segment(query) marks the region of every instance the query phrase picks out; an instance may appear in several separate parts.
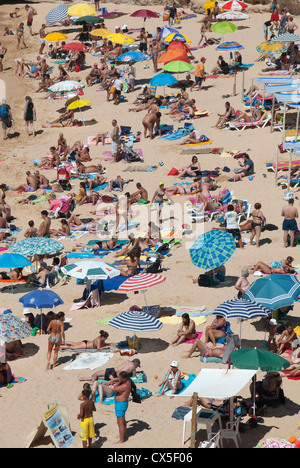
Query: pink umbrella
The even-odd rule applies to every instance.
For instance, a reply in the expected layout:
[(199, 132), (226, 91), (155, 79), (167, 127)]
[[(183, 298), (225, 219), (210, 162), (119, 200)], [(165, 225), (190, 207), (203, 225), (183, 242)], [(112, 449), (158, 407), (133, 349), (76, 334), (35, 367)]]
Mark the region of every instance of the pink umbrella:
[(231, 0), (220, 5), (221, 9), (224, 10), (228, 10), (233, 11), (246, 9), (248, 6), (247, 4), (238, 0)]

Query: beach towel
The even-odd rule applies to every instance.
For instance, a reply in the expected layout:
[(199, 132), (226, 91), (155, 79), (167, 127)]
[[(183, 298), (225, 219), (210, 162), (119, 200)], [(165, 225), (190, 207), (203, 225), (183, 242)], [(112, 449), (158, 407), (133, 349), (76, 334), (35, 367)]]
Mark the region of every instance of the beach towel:
[(181, 406), (177, 408), (173, 411), (172, 418), (174, 418), (178, 420), (183, 420), (186, 414), (187, 414), (191, 411), (191, 407)]
[[(158, 320), (162, 322), (164, 324), (169, 324), (173, 325), (180, 324), (182, 321), (181, 317), (179, 317), (175, 315), (174, 315), (170, 317), (160, 317)], [(200, 325), (206, 322), (206, 317), (204, 316), (200, 316), (198, 317), (192, 317), (196, 325)]]
[[(185, 374), (181, 379), (182, 387), (181, 389), (176, 391), (175, 394), (179, 395), (180, 394), (191, 384), (196, 377), (196, 375), (194, 374)], [(164, 395), (172, 395), (172, 390), (167, 389), (164, 391)], [(164, 385), (162, 385), (159, 390), (158, 393), (159, 394), (161, 393), (163, 386)], [(165, 376), (166, 378), (166, 373)]]
[(66, 365), (63, 369), (65, 370), (69, 370), (88, 369), (93, 370), (99, 367), (103, 366), (113, 357), (113, 353), (108, 352), (102, 353), (104, 352), (98, 352), (96, 353), (83, 353), (79, 356), (72, 362)]
[(186, 146), (196, 146), (208, 144), (212, 144), (213, 142), (213, 140), (210, 140), (201, 142), (193, 143), (185, 143)]
[(291, 380), (300, 380), (300, 375), (298, 376), (294, 376), (296, 377), (292, 376), (289, 376), (290, 371), (286, 370), (281, 371), (288, 376), (286, 377)]
[(1, 384), (0, 382), (0, 388), (1, 388), (5, 387), (10, 388), (14, 385), (18, 383), (22, 383), (26, 381), (26, 378), (21, 377), (17, 377), (13, 375), (14, 379), (11, 383), (7, 384)]
[(202, 332), (196, 332), (196, 337), (193, 339), (189, 340), (185, 340), (184, 343), (191, 344), (195, 342), (196, 340), (201, 338), (202, 336)]

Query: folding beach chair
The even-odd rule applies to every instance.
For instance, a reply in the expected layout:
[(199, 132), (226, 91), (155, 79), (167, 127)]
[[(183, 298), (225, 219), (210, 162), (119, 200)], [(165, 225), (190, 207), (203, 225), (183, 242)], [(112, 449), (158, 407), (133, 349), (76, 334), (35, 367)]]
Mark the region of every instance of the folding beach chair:
[(260, 128), (264, 128), (267, 124), (267, 123), (271, 121), (271, 114), (266, 112), (265, 112), (261, 119), (258, 120), (253, 122), (249, 122), (241, 121), (235, 122), (231, 121), (227, 122), (228, 125), (231, 130), (236, 130), (243, 131), (247, 128), (256, 128), (256, 127)]

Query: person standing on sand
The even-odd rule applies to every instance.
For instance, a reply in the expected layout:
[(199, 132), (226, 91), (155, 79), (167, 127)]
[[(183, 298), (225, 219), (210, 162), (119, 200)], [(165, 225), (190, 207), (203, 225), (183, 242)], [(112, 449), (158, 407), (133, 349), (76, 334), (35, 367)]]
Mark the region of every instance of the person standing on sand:
[(40, 226), (39, 225), (38, 236), (41, 237), (50, 237), (50, 232), (51, 220), (48, 216), (48, 212), (47, 210), (43, 210), (41, 213), (42, 220), (43, 220)]
[(56, 367), (56, 364), (60, 347), (65, 341), (64, 327), (64, 323), (58, 319), (57, 313), (54, 320), (51, 320), (47, 329), (47, 331), (50, 335), (48, 339), (47, 365), (47, 369), (50, 369), (50, 363), (51, 355), (54, 348), (53, 363), (52, 368)]
[(205, 69), (204, 65), (206, 61), (206, 58), (204, 57), (203, 56), (196, 66), (194, 74), (195, 78), (195, 82), (193, 84), (190, 89), (190, 91), (194, 91), (193, 90), (196, 85), (198, 85), (198, 89), (199, 91), (201, 87), (203, 82), (206, 78), (205, 73)]
[(36, 15), (37, 15), (37, 11), (32, 7), (28, 5), (25, 5), (25, 9), (27, 13), (27, 25), (29, 29), (30, 35), (33, 36), (32, 30), (33, 16)]
[(284, 218), (282, 228), (284, 232), (283, 240), (284, 246), (285, 249), (287, 246), (287, 242), (288, 234), (290, 234), (290, 246), (294, 248), (294, 239), (295, 231), (297, 231), (297, 225), (296, 218), (298, 218), (299, 217), (297, 209), (294, 206), (294, 199), (292, 198), (288, 200), (288, 205), (283, 208), (281, 214)]
[(7, 52), (7, 48), (4, 47), (0, 41), (0, 72), (4, 71), (3, 70), (3, 59), (5, 55)]
[(36, 110), (33, 102), (31, 97), (27, 96), (26, 95), (25, 101), (26, 99), (26, 102), (24, 110), (24, 118), (25, 124), (26, 136), (28, 139), (29, 135), (29, 124), (31, 127), (33, 136), (35, 137), (36, 135), (35, 129), (33, 123), (36, 119)]
[(46, 35), (46, 25), (44, 24), (42, 24), (42, 26), (40, 30), (39, 29), (40, 40), (41, 46), (40, 44), (39, 54), (42, 55), (44, 49), (46, 44), (46, 41), (44, 39)]
[(120, 381), (114, 386), (115, 398), (115, 414), (117, 418), (117, 422), (119, 430), (119, 440), (115, 443), (124, 443), (126, 438), (127, 426), (126, 420), (125, 418), (125, 414), (128, 408), (128, 399), (132, 389), (131, 381), (127, 372), (122, 371), (119, 375)]
[(82, 392), (82, 397), (83, 401), (80, 406), (80, 412), (77, 417), (80, 421), (80, 439), (82, 440), (82, 444), (83, 448), (91, 448), (92, 443), (92, 439), (95, 438), (95, 429), (94, 425), (93, 414), (96, 410), (94, 403), (90, 398), (91, 394), (91, 390), (84, 389)]

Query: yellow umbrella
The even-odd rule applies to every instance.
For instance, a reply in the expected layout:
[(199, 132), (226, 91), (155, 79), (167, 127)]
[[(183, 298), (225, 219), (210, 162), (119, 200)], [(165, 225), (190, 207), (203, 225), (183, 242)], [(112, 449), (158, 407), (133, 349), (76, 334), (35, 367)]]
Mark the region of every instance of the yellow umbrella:
[(91, 105), (92, 103), (91, 101), (85, 100), (79, 100), (72, 102), (67, 108), (67, 110), (74, 109), (76, 109)]
[(279, 42), (267, 41), (269, 42), (265, 42), (256, 47), (257, 51), (264, 54), (272, 53), (273, 54), (278, 54), (283, 52), (286, 50), (286, 46), (283, 43)]
[(59, 32), (54, 32), (45, 36), (44, 40), (48, 41), (49, 42), (55, 42), (62, 41), (68, 38), (67, 37), (67, 36)]
[(132, 38), (123, 34), (119, 33), (114, 33), (107, 37), (116, 44), (130, 44), (136, 41)]
[(191, 41), (188, 37), (181, 33), (173, 33), (169, 35), (165, 38), (166, 43), (167, 42), (172, 42), (175, 37), (175, 40), (177, 35), (179, 42), (180, 40), (180, 36), (182, 36), (185, 40), (187, 43), (191, 43)]
[(71, 16), (81, 17), (89, 15), (95, 15), (96, 13), (96, 11), (94, 7), (90, 5), (83, 3), (79, 3), (74, 5), (73, 5), (68, 8), (68, 15)]
[(99, 28), (90, 32), (91, 35), (97, 36), (105, 38), (109, 36), (113, 35), (113, 32), (112, 32), (105, 28)]

